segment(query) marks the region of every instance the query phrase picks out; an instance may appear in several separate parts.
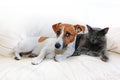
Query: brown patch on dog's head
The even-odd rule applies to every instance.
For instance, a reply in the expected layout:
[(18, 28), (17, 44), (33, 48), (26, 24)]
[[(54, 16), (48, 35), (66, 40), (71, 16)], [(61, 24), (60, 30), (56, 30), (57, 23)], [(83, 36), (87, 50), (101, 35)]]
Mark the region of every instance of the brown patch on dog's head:
[(57, 36), (58, 37), (61, 33), (62, 28), (67, 26), (70, 27), (71, 26), (75, 28), (76, 33), (78, 33), (82, 31), (84, 34), (85, 28), (85, 26), (77, 24), (76, 25), (68, 24), (64, 24), (60, 22), (61, 23), (59, 23), (52, 25), (52, 27)]
[(66, 27), (64, 27), (64, 33), (63, 38), (64, 46), (66, 46), (70, 43), (74, 41), (76, 34), (76, 32), (73, 25), (69, 24), (68, 26), (68, 23)]
[[(57, 37), (61, 38), (63, 41), (63, 47), (66, 47), (67, 45), (75, 40), (75, 36), (78, 35), (76, 34), (82, 31), (84, 32), (85, 31), (85, 27), (81, 25), (77, 25), (79, 24), (75, 25), (69, 24), (63, 23), (65, 24), (61, 23), (56, 23), (58, 24), (54, 24), (52, 27), (54, 31), (55, 32)], [(59, 44), (59, 41), (58, 42)]]
[(53, 25), (52, 26), (52, 27), (54, 31), (55, 32), (57, 37), (61, 34), (62, 27), (62, 23), (58, 23)]
[(38, 42), (42, 42), (47, 39), (49, 38), (47, 37), (40, 37), (38, 41)]

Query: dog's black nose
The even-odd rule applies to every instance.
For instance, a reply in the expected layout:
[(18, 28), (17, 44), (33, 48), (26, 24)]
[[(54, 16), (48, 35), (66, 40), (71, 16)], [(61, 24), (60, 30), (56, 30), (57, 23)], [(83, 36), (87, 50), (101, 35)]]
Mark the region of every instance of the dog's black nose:
[(57, 49), (61, 47), (60, 43), (56, 43), (55, 45), (55, 49), (56, 47)]

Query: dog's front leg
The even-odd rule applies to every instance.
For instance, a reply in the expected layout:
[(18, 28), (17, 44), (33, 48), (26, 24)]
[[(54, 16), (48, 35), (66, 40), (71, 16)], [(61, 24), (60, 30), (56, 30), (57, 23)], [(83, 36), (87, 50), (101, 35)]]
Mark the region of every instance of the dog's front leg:
[(74, 50), (70, 51), (71, 50), (67, 51), (62, 54), (57, 54), (55, 57), (55, 61), (61, 61), (67, 59), (69, 57), (73, 54)]
[(59, 61), (58, 62), (66, 59), (67, 57), (65, 55), (61, 54), (57, 54), (55, 57), (55, 61)]
[(33, 59), (31, 63), (34, 65), (39, 65), (37, 64), (41, 63), (41, 61), (45, 58), (46, 52), (46, 48), (43, 48), (40, 52), (38, 56), (37, 57)]

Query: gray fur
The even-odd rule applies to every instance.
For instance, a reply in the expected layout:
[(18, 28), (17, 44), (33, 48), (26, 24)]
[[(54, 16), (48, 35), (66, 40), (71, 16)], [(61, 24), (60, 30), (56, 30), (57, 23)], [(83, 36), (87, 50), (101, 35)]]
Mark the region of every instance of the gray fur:
[(100, 60), (107, 61), (108, 60), (106, 48), (107, 43), (106, 40), (106, 36), (105, 36), (108, 31), (109, 28), (103, 28), (105, 29), (97, 28), (93, 28), (88, 25), (86, 25), (88, 29), (88, 33), (84, 34), (80, 34), (76, 37), (80, 37), (75, 41), (77, 42), (76, 45), (76, 49), (73, 55), (73, 56), (77, 56), (83, 54), (89, 55), (92, 56), (99, 57), (102, 59)]

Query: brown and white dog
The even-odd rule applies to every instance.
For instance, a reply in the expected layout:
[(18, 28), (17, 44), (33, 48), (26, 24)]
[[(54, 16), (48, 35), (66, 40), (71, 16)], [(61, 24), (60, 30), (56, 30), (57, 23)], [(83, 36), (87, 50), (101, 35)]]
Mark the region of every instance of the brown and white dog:
[(57, 37), (55, 38), (50, 38), (42, 37), (39, 39), (39, 43), (35, 49), (34, 48), (33, 53), (39, 52), (39, 55), (35, 58), (32, 60), (32, 64), (36, 65), (40, 63), (44, 58), (55, 58), (56, 61), (60, 61), (65, 59), (71, 56), (75, 50), (75, 46), (76, 36), (79, 32), (83, 32), (85, 31), (85, 27), (82, 25), (77, 25), (79, 24), (75, 25), (70, 24), (56, 23), (58, 24), (54, 24), (52, 27), (54, 31), (55, 32)]

